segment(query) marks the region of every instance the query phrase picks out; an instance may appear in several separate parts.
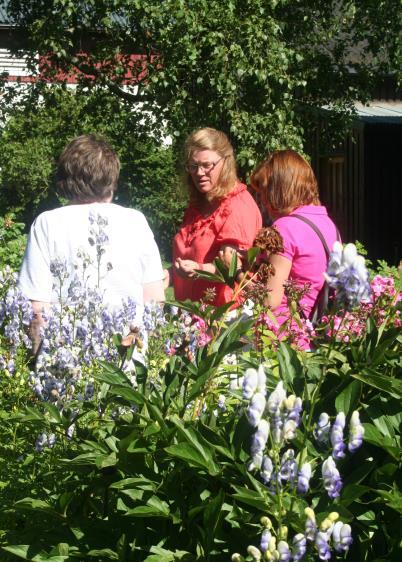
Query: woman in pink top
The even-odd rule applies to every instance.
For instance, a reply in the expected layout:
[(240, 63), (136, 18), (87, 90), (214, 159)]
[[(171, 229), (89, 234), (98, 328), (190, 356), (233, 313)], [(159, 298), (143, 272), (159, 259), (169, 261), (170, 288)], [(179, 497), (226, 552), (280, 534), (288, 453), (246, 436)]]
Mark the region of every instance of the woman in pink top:
[(261, 214), (253, 198), (237, 177), (236, 166), (233, 149), (226, 135), (222, 132), (212, 128), (203, 128), (193, 132), (187, 140), (185, 147), (186, 181), (190, 197), (190, 201), (180, 229), (173, 242), (173, 265), (169, 273), (173, 283), (176, 299), (197, 301), (204, 297), (207, 289), (213, 289), (215, 296), (211, 301), (214, 305), (220, 306), (232, 300), (233, 292), (229, 287), (223, 284), (208, 282), (198, 278), (196, 269), (215, 273), (214, 260), (222, 248), (229, 247), (238, 250), (244, 250), (252, 246), (255, 237), (262, 224)]
[[(282, 253), (270, 255), (270, 260), (275, 269), (275, 274), (269, 279), (268, 286), (269, 291), (268, 302), (280, 324), (288, 317), (287, 300), (284, 291), (285, 284), (289, 279), (301, 286), (309, 284), (310, 288), (300, 302), (305, 318), (310, 316), (324, 282), (323, 274), (327, 267), (327, 256), (322, 242), (318, 234), (307, 221), (311, 221), (320, 231), (330, 250), (337, 238), (337, 228), (328, 215), (325, 207), (320, 204), (317, 181), (312, 168), (304, 158), (293, 150), (281, 150), (275, 152), (259, 165), (252, 175), (251, 180), (253, 188), (261, 194), (262, 200), (275, 226), (282, 236), (284, 249)], [(291, 216), (298, 214), (302, 219)], [(303, 222), (303, 218), (308, 220)]]

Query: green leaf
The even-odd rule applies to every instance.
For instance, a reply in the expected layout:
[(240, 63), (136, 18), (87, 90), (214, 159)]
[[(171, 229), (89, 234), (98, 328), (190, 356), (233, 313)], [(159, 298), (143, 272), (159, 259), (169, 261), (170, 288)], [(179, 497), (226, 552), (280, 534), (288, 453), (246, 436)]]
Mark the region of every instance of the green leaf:
[(204, 546), (204, 550), (207, 556), (208, 556), (214, 546), (215, 538), (216, 537), (218, 528), (224, 515), (222, 511), (222, 507), (225, 497), (224, 491), (220, 489), (217, 495), (213, 499), (209, 501), (204, 511), (203, 518), (203, 526), (206, 537), (206, 543)]
[(398, 398), (402, 398), (402, 381), (373, 372), (368, 369), (364, 369), (361, 374), (352, 374), (353, 377), (363, 382), (368, 385), (387, 393)]
[(363, 495), (371, 490), (371, 487), (355, 484), (346, 485), (342, 491), (342, 505), (346, 506), (346, 507), (358, 499)]
[(108, 548), (104, 548), (106, 549), (93, 549), (89, 551), (88, 550), (87, 556), (91, 557), (95, 557), (97, 558), (102, 557), (102, 561), (103, 559), (112, 560), (119, 560), (119, 558), (118, 554), (114, 551)]
[(112, 386), (109, 390), (109, 394), (116, 395), (114, 396), (119, 396), (127, 400), (130, 404), (135, 403), (133, 404), (141, 405), (145, 403), (145, 397), (141, 393), (137, 391), (132, 388), (125, 386), (115, 385), (117, 386)]
[(394, 458), (399, 461), (400, 455), (400, 450), (393, 440), (379, 431), (377, 427), (371, 424), (367, 423), (363, 423), (364, 431), (364, 440), (383, 449), (387, 452)]
[(15, 502), (14, 506), (18, 509), (30, 511), (42, 511), (54, 516), (58, 518), (63, 518), (63, 516), (59, 513), (49, 504), (43, 500), (35, 499), (28, 497)]
[(48, 402), (43, 402), (43, 406), (47, 411), (48, 415), (47, 417), (51, 422), (61, 424), (63, 420), (59, 410), (55, 405)]
[(398, 489), (391, 492), (387, 492), (382, 490), (375, 490), (376, 493), (383, 498), (387, 506), (393, 509), (402, 515), (402, 496)]
[(133, 508), (126, 511), (125, 515), (129, 517), (147, 518), (156, 517), (161, 517), (166, 518), (170, 516), (169, 511), (164, 511), (160, 510), (153, 506), (147, 505), (138, 506)]
[(8, 546), (2, 547), (2, 549), (15, 555), (25, 560), (33, 562), (64, 562), (72, 559), (69, 555), (65, 556), (55, 556), (49, 555), (43, 551), (34, 555), (33, 550), (31, 545), (12, 545)]
[(186, 462), (191, 466), (192, 466), (204, 469), (213, 476), (217, 475), (219, 472), (219, 468), (216, 464), (212, 459), (213, 458), (207, 460), (194, 446), (189, 443), (183, 443), (175, 444), (165, 448), (165, 451), (170, 455), (181, 459)]
[(269, 513), (269, 504), (264, 496), (262, 496), (259, 492), (242, 487), (237, 486), (233, 486), (235, 493), (233, 494), (233, 498), (241, 502), (258, 509), (259, 510), (264, 513)]
[(96, 466), (100, 469), (112, 466), (115, 466), (117, 463), (117, 458), (116, 453), (113, 452), (109, 455), (98, 455), (95, 462), (96, 462)]
[(294, 379), (301, 375), (301, 364), (299, 359), (295, 350), (286, 343), (280, 342), (279, 349), (277, 356), (280, 368), (281, 378), (292, 388)]
[(351, 413), (357, 407), (360, 397), (362, 384), (358, 381), (354, 380), (342, 390), (340, 394), (336, 397), (335, 404), (337, 412), (344, 412), (346, 416)]
[(97, 361), (103, 370), (99, 372), (94, 372), (94, 378), (101, 381), (105, 382), (108, 384), (113, 385), (132, 386), (126, 374), (120, 368), (113, 364), (103, 360)]

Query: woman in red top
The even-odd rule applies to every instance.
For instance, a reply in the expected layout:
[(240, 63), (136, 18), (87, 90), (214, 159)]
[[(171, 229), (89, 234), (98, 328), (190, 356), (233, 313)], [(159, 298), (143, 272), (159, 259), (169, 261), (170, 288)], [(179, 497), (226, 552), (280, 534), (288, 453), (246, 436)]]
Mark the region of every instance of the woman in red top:
[(173, 242), (173, 259), (172, 276), (176, 299), (197, 301), (204, 297), (207, 289), (214, 289), (215, 295), (212, 303), (219, 306), (232, 300), (233, 292), (228, 286), (218, 283), (213, 283), (197, 278), (196, 269), (215, 273), (214, 259), (218, 256), (219, 249), (229, 246), (237, 250), (243, 250), (252, 246), (255, 237), (262, 224), (261, 214), (254, 200), (244, 184), (240, 183), (236, 173), (236, 166), (233, 149), (227, 137), (223, 132), (210, 128), (203, 128), (191, 133), (185, 144), (186, 181), (190, 197), (189, 206), (185, 213), (183, 222)]

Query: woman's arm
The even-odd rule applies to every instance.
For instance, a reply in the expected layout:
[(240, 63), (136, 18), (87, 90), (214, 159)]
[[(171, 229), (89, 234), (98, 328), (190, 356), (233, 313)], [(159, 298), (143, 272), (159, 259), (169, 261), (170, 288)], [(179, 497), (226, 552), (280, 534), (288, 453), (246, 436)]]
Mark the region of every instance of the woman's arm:
[(163, 279), (159, 281), (151, 282), (143, 284), (143, 297), (144, 303), (151, 302), (151, 301), (158, 302), (165, 302), (164, 285)]
[(292, 262), (285, 257), (275, 254), (271, 254), (269, 258), (270, 263), (273, 265), (275, 272), (268, 280), (267, 287), (270, 291), (267, 300), (266, 304), (269, 305), (272, 310), (274, 310), (281, 304), (284, 294), (284, 285), (289, 278)]
[(45, 322), (43, 315), (50, 307), (50, 303), (32, 300), (31, 303), (32, 304), (33, 316), (31, 323), (29, 327), (29, 336), (31, 340), (32, 344), (32, 354), (36, 356), (40, 347), (41, 343), (41, 329)]

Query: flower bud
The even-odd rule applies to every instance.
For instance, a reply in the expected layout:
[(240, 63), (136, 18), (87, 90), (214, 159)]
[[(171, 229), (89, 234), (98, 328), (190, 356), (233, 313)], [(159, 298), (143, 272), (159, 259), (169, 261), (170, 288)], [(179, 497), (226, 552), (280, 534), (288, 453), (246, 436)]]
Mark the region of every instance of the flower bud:
[(278, 534), (279, 538), (286, 540), (288, 535), (288, 527), (286, 526), (281, 526)]
[(257, 561), (261, 560), (262, 556), (262, 554), (260, 550), (254, 546), (253, 545), (249, 545), (247, 549), (248, 554), (256, 561)]
[(262, 516), (260, 520), (260, 522), (265, 528), (270, 529), (272, 528), (272, 523), (269, 517), (265, 516)]

